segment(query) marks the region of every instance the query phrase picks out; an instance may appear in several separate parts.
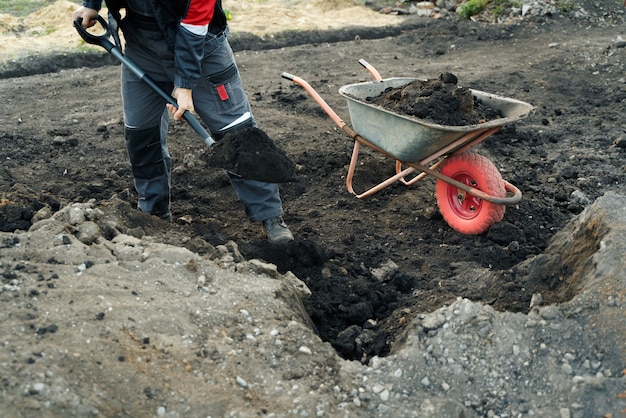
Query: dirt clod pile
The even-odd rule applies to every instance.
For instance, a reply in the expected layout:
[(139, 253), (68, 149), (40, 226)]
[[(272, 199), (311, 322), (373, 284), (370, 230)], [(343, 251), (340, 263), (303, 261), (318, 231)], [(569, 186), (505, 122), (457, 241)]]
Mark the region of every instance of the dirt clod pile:
[(413, 116), (441, 125), (452, 126), (458, 126), (473, 125), (498, 118), (502, 116), (501, 112), (484, 105), (474, 97), (470, 89), (459, 86), (457, 75), (447, 72), (440, 74), (439, 78), (423, 80), (418, 79), (400, 87), (388, 88), (378, 96), (367, 99), (370, 103), (375, 104), (395, 113)]
[(294, 175), (294, 164), (283, 150), (278, 147), (264, 131), (255, 126), (227, 133), (220, 141), (211, 147), (207, 162), (210, 166), (222, 168), (232, 173), (237, 177), (254, 180), (275, 183), (282, 183), (292, 180)]

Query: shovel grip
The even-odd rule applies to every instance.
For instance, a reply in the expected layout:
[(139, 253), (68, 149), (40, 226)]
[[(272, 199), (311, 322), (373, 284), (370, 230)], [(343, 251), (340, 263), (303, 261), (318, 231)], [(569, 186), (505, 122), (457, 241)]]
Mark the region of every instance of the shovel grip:
[(103, 47), (108, 53), (116, 46), (108, 39), (111, 35), (108, 25), (105, 19), (101, 16), (97, 14), (96, 19), (105, 31), (104, 35), (95, 35), (87, 31), (82, 25), (82, 18), (75, 19), (73, 23), (75, 28), (83, 40), (87, 43)]

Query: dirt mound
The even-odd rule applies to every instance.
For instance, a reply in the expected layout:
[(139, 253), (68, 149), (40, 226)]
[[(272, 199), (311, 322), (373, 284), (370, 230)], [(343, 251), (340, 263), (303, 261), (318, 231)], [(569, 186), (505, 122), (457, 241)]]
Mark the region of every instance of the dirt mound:
[[(306, 4), (285, 0), (245, 1), (229, 2), (225, 6), (230, 12), (229, 26), (232, 34), (241, 33), (249, 33), (264, 37), (287, 31), (329, 30), (355, 26), (379, 27), (398, 24), (404, 20), (403, 16), (380, 14), (351, 0), (321, 0)], [(38, 54), (65, 51), (99, 50), (99, 47), (86, 45), (73, 28), (71, 18), (72, 12), (80, 5), (76, 2), (59, 0), (27, 16), (17, 16), (7, 13), (0, 14), (0, 62), (9, 60), (22, 58), (34, 53)], [(104, 17), (108, 16), (106, 7), (99, 13)]]
[(442, 73), (437, 79), (416, 80), (400, 87), (386, 89), (381, 95), (367, 99), (370, 103), (378, 105), (392, 112), (416, 117), (437, 124), (449, 126), (457, 126), (474, 125), (502, 117), (501, 112), (484, 105), (473, 95), (470, 89), (458, 86), (458, 79), (453, 73)]
[(0, 61), (19, 58), (35, 53), (49, 53), (64, 50), (77, 50), (84, 44), (72, 26), (71, 15), (78, 5), (72, 2), (61, 0), (47, 6), (25, 17), (17, 17), (5, 14), (0, 15)]
[(19, 30), (20, 19), (11, 15), (7, 14), (0, 14), (0, 33), (15, 31)]
[(237, 177), (254, 180), (273, 183), (282, 183), (292, 180), (294, 175), (294, 164), (283, 150), (279, 148), (263, 130), (255, 127), (251, 127), (228, 133), (211, 147), (206, 162), (211, 166), (225, 169)]

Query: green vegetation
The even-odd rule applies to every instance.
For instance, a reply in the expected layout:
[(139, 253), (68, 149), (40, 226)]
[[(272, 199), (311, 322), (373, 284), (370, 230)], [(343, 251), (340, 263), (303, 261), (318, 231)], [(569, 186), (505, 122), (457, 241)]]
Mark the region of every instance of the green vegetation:
[(462, 17), (467, 19), (482, 12), (486, 6), (491, 0), (469, 0), (460, 6), (459, 13)]
[(508, 8), (515, 7), (519, 7), (520, 3), (516, 0), (469, 0), (462, 4), (459, 10), (459, 14), (464, 18), (468, 19), (482, 12), (488, 7), (491, 9), (491, 13), (494, 17), (504, 13)]
[[(492, 16), (495, 17), (505, 13), (510, 7), (521, 7), (521, 4), (519, 0), (466, 0), (460, 7), (458, 10), (459, 15), (467, 19), (479, 14), (486, 10), (490, 11)], [(558, 7), (559, 12), (564, 13), (572, 12), (576, 4), (576, 0), (559, 0)], [(622, 0), (615, 0), (615, 4), (622, 4)]]
[(46, 36), (50, 35), (56, 31), (56, 28), (52, 26), (45, 26), (43, 30), (44, 31), (34, 31), (33, 30), (32, 35), (39, 37)]
[[(18, 17), (22, 17), (32, 13), (40, 9), (56, 2), (56, 0), (0, 0), (0, 13), (9, 14)], [(82, 3), (78, 0), (69, 0), (78, 4)]]
[(514, 1), (496, 1), (496, 5), (492, 11), (492, 16), (495, 17), (499, 16), (506, 13), (507, 9), (511, 7), (521, 7), (520, 3), (518, 1), (512, 0)]
[(561, 0), (559, 3), (559, 11), (563, 13), (565, 13), (570, 11), (573, 9), (574, 5), (571, 1), (565, 0)]

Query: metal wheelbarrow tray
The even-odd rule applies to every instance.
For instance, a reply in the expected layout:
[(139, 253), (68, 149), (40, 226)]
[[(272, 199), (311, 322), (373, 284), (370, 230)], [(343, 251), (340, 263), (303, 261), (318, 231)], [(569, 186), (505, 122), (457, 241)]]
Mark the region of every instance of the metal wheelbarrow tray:
[[(483, 233), (493, 224), (503, 219), (506, 206), (520, 201), (522, 195), (518, 188), (503, 179), (494, 164), (486, 158), (468, 150), (475, 145), (483, 141), (506, 125), (526, 117), (534, 111), (534, 107), (528, 103), (476, 90), (469, 89), (482, 104), (502, 113), (503, 117), (473, 125), (459, 126), (441, 125), (406, 115), (402, 115), (367, 102), (367, 97), (376, 97), (389, 88), (401, 87), (413, 81), (423, 79), (403, 77), (383, 79), (373, 67), (364, 60), (358, 62), (373, 75), (376, 81), (344, 85), (338, 92), (347, 99), (350, 117), (354, 129), (350, 128), (306, 81), (288, 73), (283, 73), (282, 77), (292, 81), (305, 89), (330, 117), (355, 142), (346, 180), (346, 189), (358, 198), (367, 197), (397, 182), (411, 185), (428, 175), (436, 178), (436, 194), (438, 207), (443, 217), (451, 227), (461, 233), (474, 235)], [(354, 192), (352, 182), (362, 144), (395, 160), (397, 173), (360, 194)]]
[(526, 117), (532, 109), (530, 105), (520, 101), (491, 94), (476, 90), (469, 89), (478, 100), (492, 109), (501, 111), (504, 117), (488, 121), (483, 124), (459, 126), (440, 125), (410, 116), (396, 113), (367, 102), (367, 98), (379, 96), (387, 89), (400, 87), (419, 79), (398, 77), (375, 81), (347, 85), (339, 88), (339, 94), (346, 98), (353, 129), (373, 144), (383, 149), (396, 160), (407, 162), (420, 162), (431, 157), (444, 148), (470, 133), (484, 132), (493, 128), (499, 128), (504, 125)]

